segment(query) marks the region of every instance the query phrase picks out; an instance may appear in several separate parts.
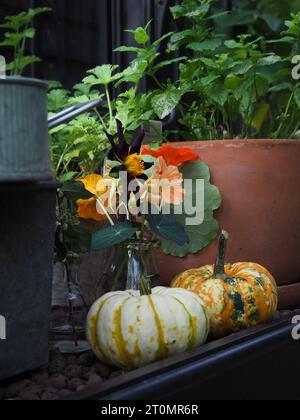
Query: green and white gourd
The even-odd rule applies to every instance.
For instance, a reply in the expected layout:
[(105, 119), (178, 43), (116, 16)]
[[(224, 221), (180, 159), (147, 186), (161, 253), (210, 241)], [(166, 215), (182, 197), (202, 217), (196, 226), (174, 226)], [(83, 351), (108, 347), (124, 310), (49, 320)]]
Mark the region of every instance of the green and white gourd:
[(185, 351), (205, 343), (209, 332), (209, 321), (204, 303), (196, 294), (182, 289), (158, 287), (153, 289), (150, 295), (141, 295), (139, 291), (128, 290), (108, 293), (95, 302), (91, 308), (87, 320), (87, 336), (92, 349), (99, 359), (104, 362), (118, 367), (129, 368), (137, 368)]

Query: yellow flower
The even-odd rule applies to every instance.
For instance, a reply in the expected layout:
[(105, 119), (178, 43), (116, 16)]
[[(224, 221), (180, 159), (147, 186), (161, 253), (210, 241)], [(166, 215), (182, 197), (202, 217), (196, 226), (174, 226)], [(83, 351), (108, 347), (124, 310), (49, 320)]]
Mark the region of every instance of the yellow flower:
[(136, 153), (132, 154), (127, 157), (124, 163), (129, 174), (133, 176), (133, 177), (137, 177), (143, 174), (145, 170), (145, 165), (143, 160), (141, 156)]
[[(84, 184), (86, 190), (95, 195), (100, 195), (106, 192), (107, 188), (105, 184), (103, 183), (104, 179), (103, 177), (97, 174), (90, 174), (92, 175), (87, 175), (85, 178), (78, 180)], [(101, 181), (102, 188), (99, 189), (99, 184)]]
[(106, 216), (104, 214), (100, 214), (97, 210), (97, 202), (96, 197), (100, 197), (108, 191), (108, 188), (103, 177), (99, 175), (95, 174), (91, 174), (86, 176), (85, 178), (78, 180), (84, 184), (86, 190), (96, 196), (89, 199), (81, 199), (77, 200), (77, 207), (78, 205), (77, 212), (79, 218), (86, 219), (92, 219), (98, 221), (102, 221), (106, 220)]

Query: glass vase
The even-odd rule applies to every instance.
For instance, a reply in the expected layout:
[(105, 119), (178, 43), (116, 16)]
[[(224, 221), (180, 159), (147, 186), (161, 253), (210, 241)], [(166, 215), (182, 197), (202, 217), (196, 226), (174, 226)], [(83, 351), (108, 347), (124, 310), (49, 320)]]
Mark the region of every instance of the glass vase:
[(52, 302), (51, 336), (53, 345), (63, 353), (78, 353), (88, 351), (89, 347), (85, 338), (85, 322), (87, 311), (87, 307), (82, 296), (79, 286), (72, 279), (68, 263), (59, 263), (55, 265), (53, 279)]
[(156, 286), (160, 284), (158, 272), (156, 253), (157, 249), (160, 245), (158, 241), (154, 241), (146, 239), (142, 240), (135, 240), (124, 243), (113, 248), (106, 269), (104, 273), (106, 277), (106, 291), (124, 290), (140, 290), (143, 285), (147, 289)]
[(159, 241), (141, 240), (129, 242), (127, 248), (127, 273), (126, 290), (140, 290), (142, 294), (148, 294), (152, 287), (159, 285), (159, 279), (156, 255), (156, 251), (159, 246)]

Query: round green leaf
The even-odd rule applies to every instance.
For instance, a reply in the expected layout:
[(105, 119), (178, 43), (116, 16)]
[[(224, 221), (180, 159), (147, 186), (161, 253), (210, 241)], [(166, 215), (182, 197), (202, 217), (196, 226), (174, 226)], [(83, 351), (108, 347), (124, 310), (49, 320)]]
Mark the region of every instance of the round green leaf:
[(183, 257), (190, 253), (197, 253), (207, 246), (210, 242), (216, 238), (218, 231), (218, 223), (214, 216), (214, 211), (220, 207), (221, 203), (221, 196), (218, 188), (210, 183), (210, 172), (208, 166), (202, 161), (197, 161), (183, 166), (182, 171), (184, 178), (194, 180), (192, 185), (194, 185), (192, 194), (193, 204), (201, 192), (196, 189), (196, 184), (195, 180), (200, 179), (204, 180), (204, 220), (202, 224), (189, 226), (186, 223), (187, 217), (193, 217), (193, 215), (182, 214), (178, 215), (174, 214), (176, 221), (183, 226), (189, 238), (189, 242), (183, 246), (179, 246), (174, 242), (162, 239), (162, 249), (166, 254), (178, 257)]

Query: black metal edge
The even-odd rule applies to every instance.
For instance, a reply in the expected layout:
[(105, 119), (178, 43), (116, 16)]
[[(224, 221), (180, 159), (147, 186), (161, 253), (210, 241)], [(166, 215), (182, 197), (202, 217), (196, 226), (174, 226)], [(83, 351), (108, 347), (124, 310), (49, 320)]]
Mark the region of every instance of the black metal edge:
[(285, 316), (279, 320), (275, 320), (263, 325), (252, 328), (209, 343), (197, 348), (176, 356), (151, 364), (147, 366), (127, 373), (120, 377), (109, 380), (100, 385), (91, 388), (72, 395), (68, 400), (82, 400), (121, 399), (127, 395), (131, 400), (133, 395), (137, 396), (146, 382), (148, 387), (150, 382), (162, 381), (163, 377), (168, 378), (180, 373), (185, 375), (185, 370), (190, 364), (205, 365), (212, 355), (215, 359), (217, 355), (222, 353), (229, 354), (237, 347), (241, 346), (245, 348), (251, 347), (253, 343), (262, 342), (284, 332), (290, 332), (293, 327), (291, 321), (293, 316), (300, 313), (298, 310)]
[(48, 84), (40, 79), (23, 77), (15, 77), (7, 76), (5, 77), (0, 77), (0, 84), (5, 85), (5, 84), (14, 85), (18, 85), (35, 87), (40, 88), (46, 90), (48, 90)]
[(195, 388), (200, 389), (201, 385), (215, 378), (216, 380), (227, 373), (244, 365), (245, 361), (257, 360), (267, 353), (273, 353), (278, 346), (282, 347), (285, 345), (286, 337), (290, 336), (291, 330), (291, 326), (284, 326), (274, 331), (233, 346), (229, 347), (224, 350), (175, 369), (172, 369), (162, 374), (152, 377), (145, 381), (109, 394), (108, 396), (103, 396), (98, 400), (149, 400), (170, 400), (174, 399), (174, 390), (180, 389), (181, 395), (188, 399), (185, 386), (188, 390), (192, 383)]

